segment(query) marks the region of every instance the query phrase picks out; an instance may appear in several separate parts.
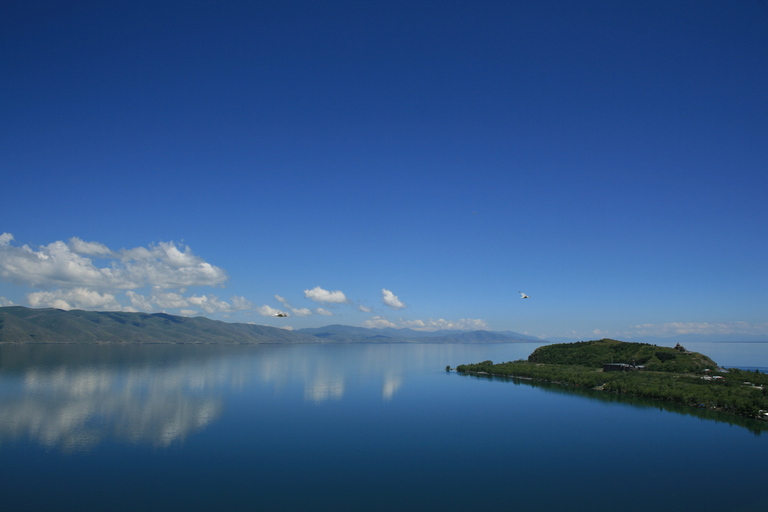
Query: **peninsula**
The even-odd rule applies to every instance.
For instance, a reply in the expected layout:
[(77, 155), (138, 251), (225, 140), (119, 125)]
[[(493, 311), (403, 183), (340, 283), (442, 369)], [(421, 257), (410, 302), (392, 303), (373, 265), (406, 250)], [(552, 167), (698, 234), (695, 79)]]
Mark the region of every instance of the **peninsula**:
[(508, 377), (555, 383), (563, 385), (679, 403), (695, 407), (717, 410), (752, 418), (768, 420), (768, 375), (756, 372), (721, 368), (710, 358), (702, 354), (688, 351), (680, 345), (673, 348), (641, 343), (632, 343), (609, 339), (540, 346), (527, 359), (496, 364), (491, 361), (456, 366), (456, 372)]

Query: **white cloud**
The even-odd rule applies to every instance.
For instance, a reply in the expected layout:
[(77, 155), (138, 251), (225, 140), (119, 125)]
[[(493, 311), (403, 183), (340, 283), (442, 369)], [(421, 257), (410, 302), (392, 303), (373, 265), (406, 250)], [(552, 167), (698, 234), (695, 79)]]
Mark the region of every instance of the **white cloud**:
[(241, 296), (234, 296), (230, 299), (232, 302), (232, 306), (234, 310), (243, 311), (250, 310), (254, 308), (254, 304), (250, 301)]
[(322, 308), (317, 308), (316, 311), (317, 314), (325, 316), (333, 316), (333, 314), (332, 312)]
[[(26, 296), (31, 306), (112, 310), (147, 311), (185, 308), (188, 314), (194, 306), (208, 313), (223, 313), (253, 309), (253, 304), (243, 297), (233, 296), (230, 304), (214, 295), (193, 295), (187, 298), (182, 295), (189, 286), (223, 286), (228, 278), (225, 270), (212, 265), (193, 253), (188, 246), (178, 246), (173, 242), (162, 242), (144, 247), (114, 251), (102, 243), (73, 237), (67, 242), (59, 241), (33, 248), (28, 245), (18, 246), (13, 245), (14, 236), (5, 232), (0, 237), (0, 280), (40, 289)], [(142, 288), (152, 289), (150, 297), (136, 292)], [(130, 305), (122, 306), (121, 301)]]
[(374, 316), (363, 323), (363, 327), (374, 328), (408, 328), (420, 331), (455, 330), (488, 330), (488, 325), (483, 319), (461, 319), (454, 321), (450, 321), (442, 319), (434, 320), (435, 319), (423, 320), (419, 319), (413, 320), (407, 320), (399, 319), (396, 323), (381, 316)]
[(110, 311), (115, 311), (132, 310), (132, 308), (124, 308), (116, 299), (114, 295), (107, 293), (102, 293), (84, 288), (74, 288), (66, 290), (56, 290), (52, 292), (35, 292), (27, 295), (27, 300), (32, 307), (49, 307), (66, 310), (77, 309), (96, 309)]
[(69, 245), (74, 253), (102, 257), (112, 256), (114, 253), (109, 248), (102, 244), (97, 242), (86, 242), (76, 237), (74, 237), (69, 240)]
[(363, 312), (368, 313), (372, 312), (372, 309), (368, 307), (361, 305), (359, 305), (358, 308), (359, 311)]
[(159, 289), (154, 289), (152, 295), (149, 299), (152, 303), (163, 309), (169, 309), (184, 308), (189, 306), (188, 301), (179, 293), (166, 291)]
[(11, 301), (5, 297), (0, 297), (0, 306), (4, 307), (8, 306), (12, 306), (14, 305), (12, 301)]
[(384, 304), (396, 310), (402, 309), (407, 306), (399, 300), (391, 291), (386, 289), (382, 289), (382, 300)]
[(232, 308), (227, 302), (219, 300), (217, 296), (207, 295), (200, 296), (194, 295), (186, 299), (189, 304), (200, 308), (207, 313), (211, 314), (225, 312), (231, 312)]
[(319, 285), (313, 289), (304, 291), (305, 297), (317, 302), (326, 303), (344, 303), (349, 302), (342, 291), (330, 291), (322, 289)]
[(275, 299), (282, 304), (287, 308), (296, 316), (300, 317), (304, 317), (312, 315), (312, 311), (307, 308), (295, 308), (291, 306), (288, 300), (278, 295), (274, 295)]
[(138, 311), (146, 312), (150, 312), (154, 311), (154, 306), (149, 298), (132, 291), (127, 291), (125, 295), (129, 298), (132, 307)]
[(450, 330), (488, 330), (488, 325), (483, 319), (460, 319), (456, 321), (450, 321), (443, 319), (439, 319), (435, 320), (431, 318), (426, 321), (420, 319), (405, 321), (400, 319), (400, 326), (416, 330), (425, 331)]
[(393, 323), (385, 318), (380, 316), (375, 316), (363, 322), (363, 326), (369, 328), (387, 328), (385, 327), (397, 328), (398, 326), (397, 324)]
[(263, 306), (256, 308), (257, 313), (263, 316), (274, 316), (278, 314), (288, 314), (280, 310), (273, 308), (267, 305), (263, 305)]
[[(26, 245), (20, 247), (12, 246), (13, 236), (7, 232), (0, 236), (0, 279), (19, 284), (42, 288), (62, 287), (67, 288), (85, 287), (103, 290), (130, 290), (150, 286), (165, 289), (176, 289), (194, 286), (220, 286), (227, 280), (227, 274), (223, 269), (213, 266), (191, 252), (190, 247), (184, 247), (183, 251), (172, 242), (114, 252), (99, 242), (85, 242), (78, 238), (72, 238), (68, 243), (57, 241), (34, 249)], [(99, 267), (85, 254), (110, 260)]]

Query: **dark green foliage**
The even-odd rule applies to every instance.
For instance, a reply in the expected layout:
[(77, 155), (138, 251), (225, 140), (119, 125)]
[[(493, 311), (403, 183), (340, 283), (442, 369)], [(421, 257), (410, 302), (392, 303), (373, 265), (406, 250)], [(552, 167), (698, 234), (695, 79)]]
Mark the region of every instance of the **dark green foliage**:
[[(593, 342), (582, 342), (573, 347), (555, 345), (540, 347), (527, 360), (497, 364), (487, 361), (475, 364), (458, 365), (457, 372), (471, 372), (557, 383), (573, 387), (598, 389), (602, 391), (666, 401), (708, 409), (715, 409), (753, 418), (761, 411), (768, 411), (768, 375), (755, 372), (736, 370), (703, 372), (702, 365), (706, 364), (714, 371), (718, 366), (709, 358), (700, 354), (669, 349), (673, 354), (662, 348), (645, 344), (620, 342), (615, 340), (601, 340)], [(646, 368), (659, 367), (662, 371), (643, 370), (624, 372), (603, 372), (600, 364), (594, 363), (612, 354), (615, 362), (616, 354), (630, 362), (635, 358), (638, 362), (648, 355)], [(676, 372), (673, 368), (684, 369)]]
[(581, 365), (594, 368), (601, 368), (604, 363), (621, 363), (643, 365), (649, 370), (655, 371), (688, 372), (702, 371), (706, 368), (716, 368), (716, 363), (709, 358), (700, 354), (691, 352), (683, 352), (672, 348), (662, 347), (644, 343), (632, 343), (609, 339), (550, 345), (537, 348), (528, 358), (528, 362), (539, 363), (575, 365)]

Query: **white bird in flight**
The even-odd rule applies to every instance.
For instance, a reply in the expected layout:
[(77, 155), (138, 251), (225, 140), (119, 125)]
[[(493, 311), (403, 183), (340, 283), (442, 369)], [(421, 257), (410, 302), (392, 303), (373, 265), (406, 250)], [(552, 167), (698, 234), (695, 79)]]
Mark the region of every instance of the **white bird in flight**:
[(517, 292), (521, 294), (521, 298), (524, 299), (530, 298), (529, 297), (529, 296), (522, 292)]

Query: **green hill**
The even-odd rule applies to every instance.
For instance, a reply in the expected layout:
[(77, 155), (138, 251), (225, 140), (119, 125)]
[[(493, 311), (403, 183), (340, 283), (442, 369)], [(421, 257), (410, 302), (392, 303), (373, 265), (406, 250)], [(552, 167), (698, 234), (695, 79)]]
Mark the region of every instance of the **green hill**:
[[(456, 372), (519, 378), (593, 390), (599, 392), (616, 393), (684, 404), (700, 408), (722, 411), (752, 418), (768, 419), (768, 374), (733, 369), (721, 369), (712, 359), (702, 354), (687, 351), (681, 346), (670, 348), (641, 343), (631, 343), (608, 339), (543, 346), (536, 349), (528, 359), (495, 364), (491, 361), (456, 366)], [(625, 371), (603, 371), (605, 363), (625, 363)]]
[(643, 343), (626, 342), (610, 339), (597, 340), (563, 344), (557, 344), (539, 347), (528, 358), (528, 362), (553, 364), (576, 365), (598, 368), (607, 363), (620, 363), (642, 365), (648, 371), (689, 372), (697, 372), (707, 368), (713, 369), (718, 366), (713, 360), (706, 356), (698, 353), (686, 351), (683, 347), (674, 348), (664, 347)]

